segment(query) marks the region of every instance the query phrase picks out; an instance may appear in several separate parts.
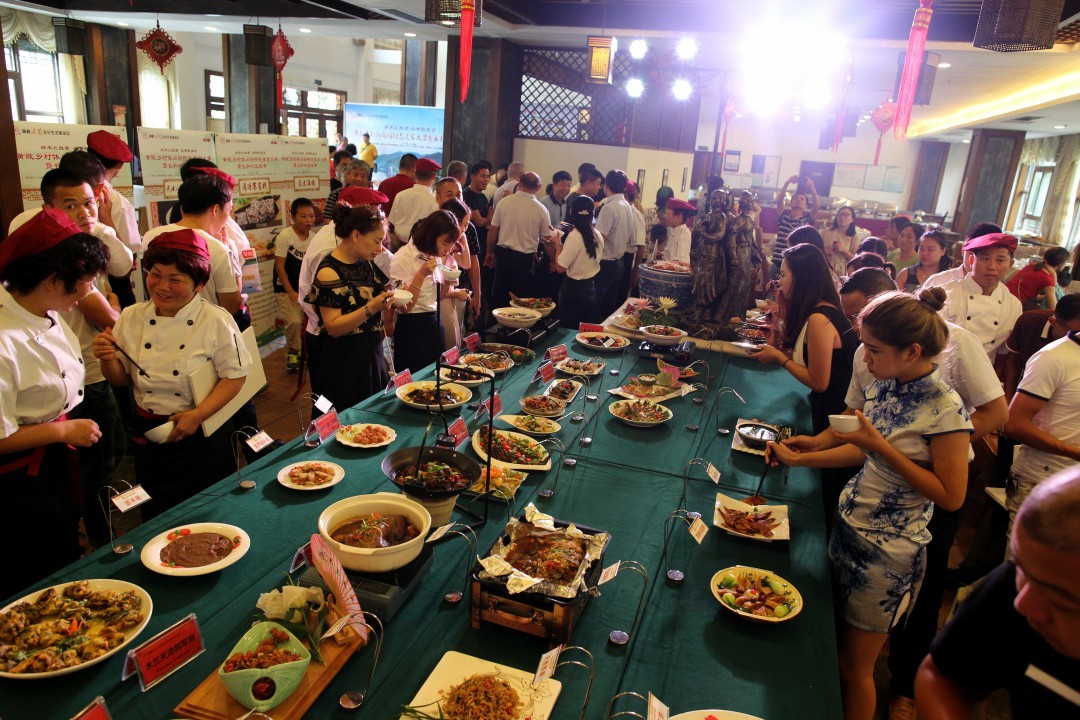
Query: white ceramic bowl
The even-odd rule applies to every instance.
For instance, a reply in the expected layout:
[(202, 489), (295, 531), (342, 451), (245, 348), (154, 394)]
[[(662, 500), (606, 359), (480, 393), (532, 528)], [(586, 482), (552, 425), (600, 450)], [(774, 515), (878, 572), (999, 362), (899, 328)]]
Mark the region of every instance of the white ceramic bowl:
[(394, 301), (394, 305), (398, 307), (405, 307), (412, 299), (414, 294), (409, 291), (401, 289), (395, 289), (393, 295)]
[(757, 299), (755, 302), (757, 308), (761, 310), (766, 310), (769, 308), (770, 304), (768, 300), (761, 299)]
[[(423, 506), (406, 496), (387, 492), (345, 498), (327, 507), (319, 516), (318, 525), (320, 534), (337, 556), (346, 569), (364, 572), (385, 572), (403, 567), (419, 555), (432, 524), (431, 515)], [(417, 537), (398, 545), (384, 548), (359, 548), (336, 542), (331, 536), (332, 531), (361, 516), (376, 512), (386, 515), (405, 515), (420, 531)]]
[(453, 282), (458, 280), (462, 274), (462, 270), (458, 269), (454, 269), (444, 266), (440, 266), (438, 268), (444, 282)]
[(503, 326), (514, 329), (530, 328), (542, 317), (542, 313), (536, 310), (526, 308), (510, 307), (493, 309), (492, 313), (498, 323)]
[(828, 416), (830, 425), (834, 431), (842, 433), (849, 433), (857, 431), (860, 426), (860, 422), (859, 418), (853, 415), (839, 414), (833, 414)]
[(553, 301), (551, 305), (544, 307), (534, 308), (528, 307), (521, 303), (520, 299), (511, 299), (510, 304), (514, 307), (520, 309), (527, 309), (534, 310), (540, 313), (542, 317), (546, 317), (555, 309), (556, 305)]
[(148, 430), (143, 435), (152, 442), (160, 444), (165, 442), (175, 427), (175, 421), (169, 421)]
[(674, 335), (660, 335), (650, 331), (654, 328), (658, 328), (663, 326), (644, 326), (638, 330), (650, 341), (659, 346), (670, 346), (678, 344), (684, 340), (687, 336), (687, 332), (677, 328), (665, 328), (678, 332)]

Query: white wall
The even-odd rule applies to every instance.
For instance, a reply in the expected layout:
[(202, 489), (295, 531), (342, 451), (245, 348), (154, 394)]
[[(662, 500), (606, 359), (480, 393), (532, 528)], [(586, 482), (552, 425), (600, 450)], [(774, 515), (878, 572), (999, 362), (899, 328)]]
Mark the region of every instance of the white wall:
[(313, 34), (296, 34), (288, 38), (296, 53), (285, 66), (283, 76), (285, 84), (307, 89), (316, 89), (315, 79), (321, 80), (321, 88), (348, 92), (349, 101), (355, 101), (361, 91), (358, 70), (360, 66), (362, 48), (356, 45), (352, 38), (322, 37)]
[(970, 150), (970, 144), (960, 143), (951, 143), (941, 184), (935, 214), (942, 214), (948, 212), (950, 217), (955, 215), (964, 172)]
[[(514, 142), (514, 154), (512, 160), (523, 162), (527, 170), (539, 173), (545, 187), (555, 172), (563, 169), (576, 178), (577, 167), (585, 162), (591, 162), (603, 172), (614, 168), (626, 169), (628, 153), (628, 148), (553, 141), (516, 138)], [(628, 175), (633, 179), (635, 175), (628, 171)]]
[[(690, 174), (693, 164), (693, 154), (636, 148), (629, 148), (625, 169), (630, 179), (636, 182), (640, 170), (645, 170), (644, 185), (642, 192), (642, 204), (646, 207), (653, 206), (657, 189), (661, 187), (664, 169), (668, 170), (669, 176), (667, 184), (675, 193), (675, 197), (688, 200), (691, 180)], [(682, 180), (684, 168), (687, 174), (687, 187), (683, 191)]]
[(207, 130), (206, 117), (208, 113), (205, 100), (205, 70), (223, 72), (222, 36), (218, 34), (204, 33), (179, 33), (172, 33), (175, 40), (184, 48), (183, 52), (174, 59), (173, 63), (176, 67), (181, 109), (181, 129), (192, 130)]

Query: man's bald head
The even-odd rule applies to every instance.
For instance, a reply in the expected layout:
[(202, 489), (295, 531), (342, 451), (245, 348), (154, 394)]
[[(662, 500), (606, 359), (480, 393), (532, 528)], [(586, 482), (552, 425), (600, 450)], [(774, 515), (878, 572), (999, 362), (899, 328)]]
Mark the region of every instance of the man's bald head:
[(542, 187), (542, 181), (539, 175), (533, 172), (526, 172), (521, 175), (520, 182), (521, 189), (531, 193), (537, 192)]
[(520, 162), (512, 162), (507, 168), (507, 177), (512, 180), (519, 179), (525, 169), (524, 163)]
[(1059, 551), (1080, 555), (1080, 465), (1063, 470), (1038, 484), (1021, 505), (1016, 516), (1016, 524), (1022, 527), (1026, 535), (1040, 544)]

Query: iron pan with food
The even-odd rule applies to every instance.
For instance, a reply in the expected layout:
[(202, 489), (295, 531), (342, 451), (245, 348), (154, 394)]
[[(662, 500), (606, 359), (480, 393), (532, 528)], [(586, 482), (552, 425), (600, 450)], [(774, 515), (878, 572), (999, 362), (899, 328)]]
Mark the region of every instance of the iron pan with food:
[(401, 488), (406, 494), (425, 499), (444, 499), (457, 495), (474, 484), (481, 476), (481, 466), (473, 459), (454, 450), (438, 447), (424, 447), (422, 459), (424, 463), (433, 461), (453, 466), (461, 470), (463, 475), (468, 480), (461, 487), (454, 489), (433, 489), (417, 483), (405, 483), (398, 480), (398, 475), (409, 466), (416, 464), (420, 449), (419, 445), (394, 451), (382, 459), (381, 468), (385, 475)]

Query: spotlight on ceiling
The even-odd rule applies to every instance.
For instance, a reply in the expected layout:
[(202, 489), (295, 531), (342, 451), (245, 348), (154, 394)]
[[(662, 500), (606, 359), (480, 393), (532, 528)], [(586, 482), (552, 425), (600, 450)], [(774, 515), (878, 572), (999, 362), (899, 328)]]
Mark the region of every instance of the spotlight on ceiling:
[(680, 59), (685, 61), (693, 59), (696, 55), (698, 50), (698, 43), (692, 38), (687, 37), (679, 40), (675, 49), (676, 54)]
[(635, 99), (640, 98), (643, 93), (645, 87), (643, 81), (638, 78), (632, 78), (627, 81), (625, 88), (628, 96)]
[(1055, 130), (1056, 129), (1065, 129), (1066, 127), (1066, 125), (1062, 124), (1061, 125), (1057, 125), (1053, 126)]
[(311, 33), (312, 31), (310, 28), (302, 27), (300, 29), (299, 27), (299, 32), (307, 34), (307, 33)]
[(646, 41), (642, 39), (637, 39), (630, 42), (629, 50), (631, 57), (636, 60), (640, 60), (644, 58), (648, 51), (648, 45)]
[(692, 86), (690, 82), (684, 79), (678, 79), (673, 83), (672, 90), (673, 94), (676, 99), (682, 101), (688, 100), (692, 93)]
[(938, 66), (938, 69), (946, 69), (952, 67), (952, 64), (947, 62), (939, 62)]

